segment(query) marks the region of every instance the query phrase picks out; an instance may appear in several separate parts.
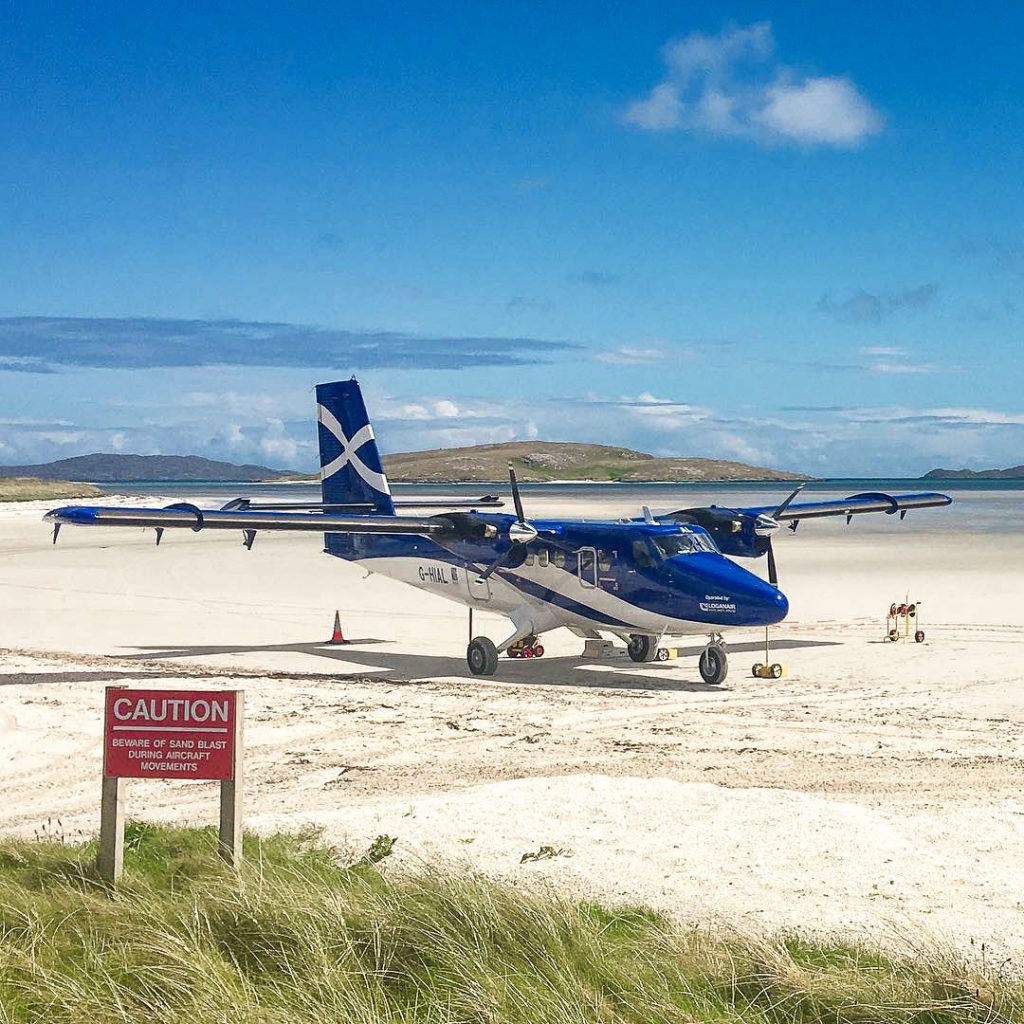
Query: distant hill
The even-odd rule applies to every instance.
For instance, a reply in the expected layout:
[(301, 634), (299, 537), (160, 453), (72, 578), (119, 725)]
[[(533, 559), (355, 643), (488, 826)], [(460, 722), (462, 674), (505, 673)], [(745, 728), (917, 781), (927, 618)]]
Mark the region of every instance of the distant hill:
[(1014, 467), (1000, 470), (994, 469), (975, 471), (964, 469), (957, 470), (941, 469), (935, 469), (925, 474), (921, 479), (1024, 479), (1024, 464)]
[(52, 480), (100, 482), (117, 482), (138, 480), (171, 481), (230, 481), (247, 482), (278, 479), (292, 474), (256, 465), (237, 465), (194, 456), (144, 456), (125, 454), (101, 454), (100, 453), (58, 460), (47, 464), (23, 466), (0, 466), (0, 477), (29, 477)]
[(811, 479), (803, 475), (728, 461), (693, 458), (662, 458), (620, 447), (573, 443), (528, 441), (394, 454), (384, 457), (385, 472), (394, 482), (495, 482), (507, 479), (507, 464), (512, 461), (520, 481), (542, 482), (551, 480), (641, 482), (800, 480)]
[[(543, 482), (552, 480), (642, 482), (806, 480), (806, 475), (758, 467), (731, 461), (694, 458), (662, 458), (625, 448), (590, 444), (530, 441), (392, 454), (384, 458), (385, 471), (393, 482), (428, 483), (460, 482), (487, 483), (507, 480), (507, 463), (512, 462), (523, 482)], [(95, 454), (59, 460), (44, 465), (0, 467), (0, 477), (27, 476), (43, 479), (103, 483), (134, 481), (207, 481), (318, 480), (317, 474), (298, 474), (256, 465), (237, 465), (194, 456), (146, 456), (115, 454)]]

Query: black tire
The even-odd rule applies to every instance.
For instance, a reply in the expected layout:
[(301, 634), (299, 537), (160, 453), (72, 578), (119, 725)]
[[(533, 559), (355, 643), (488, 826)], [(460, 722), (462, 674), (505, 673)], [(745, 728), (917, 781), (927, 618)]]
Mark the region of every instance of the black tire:
[(728, 662), (726, 652), (720, 645), (712, 644), (705, 648), (700, 657), (698, 666), (701, 676), (705, 683), (713, 685), (719, 685), (725, 680), (728, 670)]
[(915, 642), (920, 643), (924, 642), (925, 638), (925, 634), (923, 630), (918, 630), (915, 634)]
[(485, 637), (475, 637), (467, 647), (467, 661), (470, 671), (475, 675), (493, 675), (498, 669), (498, 652), (492, 641)]
[(644, 634), (632, 634), (627, 647), (627, 651), (631, 660), (637, 663), (653, 662), (656, 658), (658, 649), (654, 638)]

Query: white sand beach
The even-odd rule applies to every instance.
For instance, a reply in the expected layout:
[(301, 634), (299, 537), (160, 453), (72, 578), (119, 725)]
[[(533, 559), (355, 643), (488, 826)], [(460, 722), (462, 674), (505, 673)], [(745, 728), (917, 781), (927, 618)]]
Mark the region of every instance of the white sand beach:
[[(757, 634), (732, 634), (730, 676), (720, 688), (702, 684), (694, 657), (637, 667), (624, 656), (594, 663), (577, 659), (583, 642), (562, 631), (544, 637), (549, 656), (539, 661), (503, 661), (497, 677), (474, 679), (465, 667), (466, 610), (322, 555), (319, 536), (260, 535), (250, 553), (235, 535), (168, 534), (158, 549), (150, 531), (65, 529), (54, 548), (39, 504), (0, 506), (0, 832), (29, 835), (51, 817), (70, 835), (98, 827), (102, 690), (111, 683), (240, 687), (246, 689), (247, 824), (256, 831), (318, 824), (333, 842), (360, 851), (380, 832), (399, 837), (394, 862), (451, 860), (496, 875), (607, 899), (648, 903), (692, 922), (844, 934), (904, 948), (939, 943), (1024, 965), (1024, 694), (1024, 536), (972, 530), (954, 510), (925, 513), (907, 522), (808, 523), (778, 539), (779, 570), (792, 615), (774, 634), (788, 675), (775, 682), (750, 677), (760, 643)], [(161, 820), (212, 822), (217, 809), (213, 784), (130, 782), (129, 814)], [(923, 608), (924, 645), (883, 643), (884, 611), (908, 592)], [(337, 607), (347, 637), (382, 642), (325, 647)], [(508, 632), (504, 620), (478, 613), (477, 630), (499, 639)], [(522, 855), (546, 845), (561, 853), (521, 865)], [(587, 507), (593, 516), (622, 513), (606, 503)], [(535, 497), (534, 514), (556, 511)]]

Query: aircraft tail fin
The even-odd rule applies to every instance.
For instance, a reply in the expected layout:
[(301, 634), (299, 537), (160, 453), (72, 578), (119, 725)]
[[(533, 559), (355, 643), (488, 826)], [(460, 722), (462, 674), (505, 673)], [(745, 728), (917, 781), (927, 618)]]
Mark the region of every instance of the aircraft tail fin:
[(316, 392), (319, 448), (323, 502), (329, 504), (366, 504), (371, 506), (374, 514), (394, 515), (394, 505), (358, 382), (354, 379), (317, 385)]

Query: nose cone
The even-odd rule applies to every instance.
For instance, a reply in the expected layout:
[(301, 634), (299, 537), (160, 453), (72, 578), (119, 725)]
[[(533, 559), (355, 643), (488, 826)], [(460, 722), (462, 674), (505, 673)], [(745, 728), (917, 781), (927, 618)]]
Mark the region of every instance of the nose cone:
[(789, 609), (789, 603), (787, 597), (778, 589), (768, 584), (773, 593), (770, 600), (771, 604), (770, 616), (764, 624), (769, 625), (783, 621), (787, 617)]
[(692, 593), (696, 606), (696, 620), (718, 625), (751, 626), (773, 625), (785, 619), (789, 610), (789, 601), (779, 589), (721, 555), (715, 554), (685, 555), (673, 560), (678, 587)]

